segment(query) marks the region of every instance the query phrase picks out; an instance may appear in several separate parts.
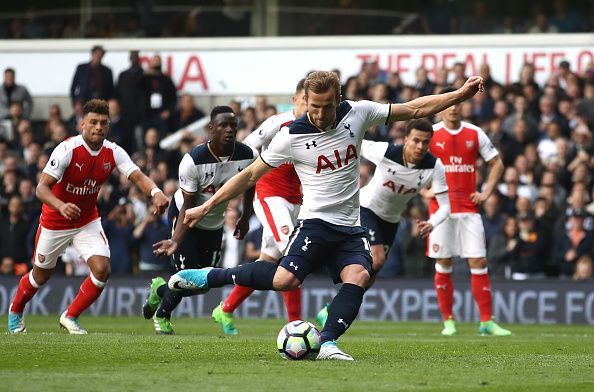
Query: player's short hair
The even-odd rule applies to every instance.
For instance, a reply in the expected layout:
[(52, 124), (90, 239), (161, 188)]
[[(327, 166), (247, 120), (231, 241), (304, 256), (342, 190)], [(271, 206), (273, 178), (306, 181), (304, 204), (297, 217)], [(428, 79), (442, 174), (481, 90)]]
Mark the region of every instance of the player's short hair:
[(84, 104), (83, 109), (83, 117), (90, 113), (94, 113), (98, 114), (107, 115), (109, 116), (109, 108), (108, 104), (105, 100), (99, 99), (91, 99)]
[(298, 83), (295, 90), (295, 95), (297, 95), (300, 91), (304, 90), (304, 86), (306, 78), (302, 78)]
[(310, 90), (315, 93), (324, 93), (330, 90), (330, 89), (334, 89), (336, 93), (336, 96), (340, 96), (340, 81), (335, 73), (330, 71), (313, 71), (307, 75), (304, 83), (304, 87), (306, 96)]
[(215, 118), (218, 114), (227, 113), (234, 113), (233, 109), (231, 107), (227, 106), (216, 106), (211, 110), (210, 117), (210, 121), (213, 122)]
[(407, 123), (405, 131), (405, 135), (408, 136), (414, 128), (415, 129), (423, 132), (427, 132), (433, 134), (433, 126), (431, 122), (426, 119), (413, 119)]
[(4, 71), (4, 73), (12, 73), (10, 74), (15, 75), (15, 70), (12, 68), (6, 68)]
[(447, 86), (443, 88), (439, 91), (439, 94), (443, 94), (456, 91), (456, 89), (450, 86)]

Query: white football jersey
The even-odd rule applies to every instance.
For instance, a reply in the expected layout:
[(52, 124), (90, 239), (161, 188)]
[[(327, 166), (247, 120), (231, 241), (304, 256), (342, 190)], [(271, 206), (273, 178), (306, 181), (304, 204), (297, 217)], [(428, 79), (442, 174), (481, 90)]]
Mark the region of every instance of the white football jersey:
[(389, 104), (381, 104), (369, 101), (342, 101), (336, 109), (336, 124), (331, 130), (322, 131), (310, 122), (307, 113), (277, 133), (261, 157), (264, 162), (273, 167), (289, 162), (293, 163), (303, 188), (303, 202), (298, 219), (321, 219), (329, 223), (346, 226), (360, 225), (359, 202), (359, 168), (361, 144), (367, 128), (386, 122), (389, 114)]
[(425, 155), (419, 164), (415, 165), (409, 164), (405, 165), (403, 159), (403, 145), (396, 145), (385, 142), (375, 142), (364, 140), (362, 148), (362, 156), (376, 165), (376, 169), (373, 177), (367, 185), (361, 189), (361, 206), (369, 209), (385, 221), (394, 223), (399, 222), (401, 214), (409, 200), (419, 193), (422, 188), (432, 187), (435, 194), (446, 192), (448, 188), (445, 177), (444, 167), (440, 160), (429, 153)]
[[(193, 148), (189, 153), (185, 154), (179, 166), (179, 183), (180, 189), (175, 193), (174, 197), (177, 208), (181, 210), (183, 203), (183, 192), (197, 195), (197, 205), (201, 205), (211, 198), (214, 194), (223, 184), (250, 164), (257, 158), (258, 152), (251, 147), (239, 142), (235, 142), (235, 148), (233, 154), (226, 160), (222, 160), (211, 152), (207, 142)], [(196, 227), (207, 230), (215, 230), (222, 227), (224, 220), (224, 213), (229, 202), (225, 202), (218, 205), (198, 223)]]
[(246, 137), (242, 142), (245, 143), (259, 151), (265, 150), (268, 146), (273, 138), (280, 130), (283, 126), (287, 125), (295, 120), (295, 114), (292, 110), (269, 117), (260, 126)]

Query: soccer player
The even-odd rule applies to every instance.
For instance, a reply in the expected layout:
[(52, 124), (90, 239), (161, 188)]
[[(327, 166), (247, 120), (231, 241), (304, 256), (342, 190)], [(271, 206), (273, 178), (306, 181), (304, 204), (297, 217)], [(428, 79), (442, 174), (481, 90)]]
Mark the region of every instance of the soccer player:
[[(209, 134), (209, 141), (195, 147), (182, 158), (179, 167), (179, 178), (180, 188), (175, 194), (168, 215), (172, 231), (172, 238), (154, 243), (154, 254), (172, 256), (172, 261), (177, 271), (216, 266), (220, 259), (223, 231), (224, 215), (228, 202), (222, 203), (215, 208), (194, 228), (190, 228), (184, 218), (187, 210), (208, 201), (223, 184), (254, 161), (259, 154), (255, 149), (236, 141), (238, 119), (229, 106), (217, 106), (211, 110), (211, 120), (208, 126)], [(161, 276), (152, 280), (149, 295), (143, 307), (143, 314), (146, 319), (153, 318), (154, 327), (157, 334), (173, 334), (174, 330), (170, 320), (172, 312), (184, 297), (200, 294), (205, 290), (188, 290), (172, 291)], [(249, 218), (252, 212), (252, 202), (255, 189), (249, 188), (244, 195), (243, 202), (244, 212), (237, 224), (235, 235), (238, 239), (243, 239), (249, 228)]]
[(39, 227), (37, 231), (33, 270), (22, 277), (9, 310), (8, 321), (8, 333), (21, 333), (26, 331), (23, 315), (25, 305), (51, 276), (58, 257), (71, 242), (88, 264), (91, 274), (84, 280), (77, 295), (58, 321), (71, 334), (88, 334), (80, 325), (78, 318), (100, 295), (110, 275), (110, 248), (102, 228), (96, 205), (97, 196), (102, 184), (107, 181), (115, 167), (147, 195), (151, 196), (156, 213), (163, 213), (169, 204), (168, 199), (152, 180), (143, 174), (121, 147), (106, 140), (109, 127), (109, 114), (107, 101), (93, 99), (84, 104), (81, 124), (82, 134), (63, 141), (53, 151), (42, 173), (35, 193), (43, 204)]
[[(258, 260), (273, 262), (277, 265), (288, 243), (289, 237), (295, 226), (302, 198), (299, 179), (292, 164), (288, 163), (282, 165), (263, 176), (256, 184), (256, 196), (254, 200), (254, 210), (263, 227), (261, 250)], [(294, 109), (271, 117), (265, 121), (242, 142), (260, 151), (265, 150), (274, 136), (278, 133), (281, 128), (288, 125), (305, 113), (304, 84), (305, 78), (298, 82), (293, 99)], [(253, 292), (254, 288), (236, 285), (226, 299), (211, 312), (213, 319), (222, 326), (224, 333), (234, 335), (238, 333), (236, 329), (232, 312)], [(299, 320), (301, 316), (301, 287), (283, 293), (285, 304), (289, 321)]]
[(320, 265), (326, 266), (335, 283), (343, 283), (330, 305), (328, 318), (321, 335), (322, 345), (317, 359), (354, 360), (351, 356), (341, 351), (335, 342), (353, 322), (358, 312), (370, 275), (372, 264), (369, 241), (366, 230), (360, 226), (359, 209), (359, 161), (362, 138), (369, 127), (398, 120), (427, 116), (470, 97), (482, 88), (482, 78), (472, 76), (460, 90), (446, 94), (422, 97), (404, 104), (381, 104), (369, 101), (341, 101), (339, 79), (333, 72), (315, 71), (307, 76), (304, 86), (308, 112), (277, 134), (269, 146), (255, 162), (228, 182), (206, 204), (187, 211), (185, 219), (193, 225), (199, 222), (217, 205), (234, 197), (255, 184), (257, 180), (273, 168), (287, 162), (293, 162), (303, 188), (303, 202), (299, 216), (301, 221), (294, 231), (279, 266), (269, 262), (259, 261), (228, 269), (206, 269), (181, 271), (170, 278), (168, 285), (172, 288), (199, 288), (219, 287), (229, 284), (238, 284), (261, 290), (290, 290), (300, 285), (309, 273)]
[[(428, 221), (417, 221), (420, 236), (425, 239), (433, 229), (447, 219), (450, 213), (450, 206), (444, 168), (441, 161), (428, 152), (433, 130), (432, 123), (425, 119), (417, 119), (407, 122), (405, 139), (403, 145), (363, 140), (361, 155), (377, 166), (372, 180), (360, 190), (361, 212), (361, 225), (369, 230), (372, 259), (371, 277), (366, 289), (372, 285), (377, 274), (383, 266), (385, 259), (394, 240), (401, 214), (410, 199), (417, 195), (423, 189), (430, 187), (437, 198), (439, 208)], [(328, 314), (327, 305), (316, 316), (319, 323), (324, 327)]]
[[(428, 244), (428, 256), (436, 259), (434, 283), (440, 308), (444, 321), (443, 335), (450, 336), (456, 334), (456, 325), (452, 311), (453, 301), (453, 286), (451, 276), (453, 266), (452, 257), (459, 256), (468, 259), (471, 275), (471, 289), (479, 310), (480, 318), (480, 333), (486, 335), (509, 336), (511, 332), (498, 326), (492, 319), (492, 307), (491, 288), (486, 259), (486, 247), (484, 229), (478, 208), (493, 192), (504, 170), (504, 166), (496, 150), (484, 132), (479, 128), (469, 123), (461, 121), (460, 105), (453, 105), (443, 111), (443, 121), (434, 125), (434, 133), (429, 150), (444, 163), (451, 207), (451, 217), (444, 224), (438, 227), (430, 234)], [(489, 172), (483, 191), (477, 192), (475, 174), (477, 157), (480, 155), (488, 164)], [(430, 214), (434, 213), (438, 207), (434, 197), (430, 202)], [(453, 91), (445, 88), (442, 93)], [(426, 196), (432, 196), (430, 191)]]

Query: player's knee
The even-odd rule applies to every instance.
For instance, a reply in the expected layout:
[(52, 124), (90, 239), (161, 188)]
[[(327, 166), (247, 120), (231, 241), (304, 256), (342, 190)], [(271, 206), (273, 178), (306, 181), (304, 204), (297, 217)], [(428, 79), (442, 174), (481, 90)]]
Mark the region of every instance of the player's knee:
[(282, 272), (275, 274), (273, 281), (273, 286), (274, 290), (279, 291), (289, 291), (296, 288), (301, 284), (299, 280), (292, 274), (286, 274)]
[(357, 265), (353, 265), (346, 268), (341, 275), (341, 280), (342, 278), (343, 283), (349, 283), (357, 285), (361, 287), (366, 287), (368, 284), (370, 279), (370, 275), (368, 271), (361, 266)]
[(96, 279), (100, 281), (105, 282), (109, 279), (111, 272), (111, 268), (109, 263), (104, 263), (95, 267), (93, 271), (92, 272)]
[(484, 258), (470, 258), (468, 259), (469, 267), (475, 269), (479, 269), (486, 268), (487, 266), (487, 262), (486, 258), (482, 257)]

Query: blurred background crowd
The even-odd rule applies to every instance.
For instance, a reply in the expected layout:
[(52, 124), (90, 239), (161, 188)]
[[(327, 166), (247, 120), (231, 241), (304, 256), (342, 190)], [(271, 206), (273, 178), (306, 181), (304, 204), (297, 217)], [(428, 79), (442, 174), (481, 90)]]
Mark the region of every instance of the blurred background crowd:
[(0, 17), (5, 22), (0, 24), (0, 39), (120, 38), (159, 37), (203, 37), (269, 35), (343, 35), (372, 34), (452, 34), (571, 33), (591, 31), (594, 21), (594, 6), (590, 0), (557, 0), (530, 2), (503, 0), (492, 2), (484, 0), (425, 0), (414, 2), (396, 2), (377, 0), (299, 0), (278, 0), (274, 1), (256, 0), (205, 0), (198, 2), (187, 0), (139, 0), (129, 1), (97, 0), (91, 1), (57, 0), (50, 3), (40, 1), (35, 7), (16, 3), (4, 4)]
[[(462, 118), (481, 127), (500, 151), (506, 171), (496, 191), (482, 207), (490, 267), (494, 277), (513, 280), (555, 278), (582, 280), (591, 278), (594, 253), (594, 161), (592, 132), (594, 128), (594, 64), (589, 64), (580, 75), (568, 61), (562, 61), (543, 85), (536, 83), (534, 65), (526, 63), (511, 84), (492, 79), (488, 63), (480, 66), (480, 74), (485, 79), (486, 91), (461, 105)], [(34, 101), (17, 69), (4, 69), (0, 94), (0, 274), (24, 274), (30, 265), (41, 206), (35, 196), (36, 182), (54, 147), (66, 138), (78, 133), (83, 103), (92, 97), (109, 100), (111, 123), (109, 138), (124, 147), (139, 166), (171, 197), (177, 188), (177, 168), (183, 154), (206, 140), (205, 135), (196, 137), (186, 134), (176, 150), (162, 150), (158, 144), (164, 137), (208, 115), (211, 107), (198, 107), (196, 97), (186, 93), (179, 93), (170, 77), (162, 71), (161, 58), (154, 55), (145, 67), (141, 66), (138, 51), (130, 52), (130, 67), (117, 75), (101, 61), (106, 51), (100, 46), (93, 46), (88, 63), (72, 64), (70, 94), (72, 111), (65, 115), (58, 104), (50, 106), (44, 118), (31, 118)], [(148, 210), (146, 197), (115, 173), (98, 195), (99, 210), (111, 248), (113, 274), (151, 273), (170, 269), (168, 261), (152, 256), (152, 244), (170, 235), (165, 216), (155, 217)], [(397, 73), (386, 72), (374, 61), (364, 62), (357, 75), (341, 75), (343, 98), (351, 100), (369, 99), (379, 102), (405, 102), (420, 96), (436, 93), (445, 86), (460, 87), (469, 75), (462, 62), (432, 74), (418, 67), (414, 84), (404, 84)], [(160, 35), (185, 36), (202, 36), (201, 24), (190, 32), (191, 23), (187, 19), (181, 32), (167, 30), (167, 18), (162, 18), (158, 34), (149, 31), (150, 2), (138, 1), (133, 7), (144, 7), (149, 11), (136, 13), (136, 19), (124, 18), (130, 24), (117, 22), (119, 13), (96, 24), (92, 35), (88, 23), (83, 27), (68, 24), (68, 18), (37, 18), (35, 12), (29, 10), (23, 19), (13, 18), (0, 33), (6, 38), (131, 37)], [(423, 15), (408, 27), (417, 26), (415, 33), (450, 33), (527, 32), (529, 19), (497, 18), (487, 11), (487, 3), (478, 1), (464, 13), (458, 13), (460, 5), (450, 1), (428, 0), (413, 6)], [(417, 198), (407, 208), (381, 276), (429, 277), (433, 272), (433, 264), (425, 257), (425, 242), (418, 238), (414, 221), (427, 215), (426, 201)], [(555, 0), (544, 6), (540, 3), (530, 4), (534, 21), (542, 19), (547, 31), (586, 31), (592, 24), (592, 6), (579, 13), (565, 1)], [(222, 265), (229, 266), (256, 259), (259, 253), (261, 229), (257, 219), (252, 218), (251, 231), (246, 241), (238, 242), (232, 235), (241, 204), (236, 199), (227, 210)], [(242, 140), (267, 118), (278, 111), (265, 96), (254, 96), (247, 100), (233, 100), (228, 103), (240, 118), (238, 139)], [(405, 122), (371, 128), (365, 137), (378, 141), (403, 142)], [(86, 265), (73, 248), (62, 257), (62, 272), (68, 275), (87, 275)], [(373, 164), (364, 161), (361, 167), (360, 184), (365, 185), (373, 174)], [(481, 187), (486, 177), (486, 164), (478, 161), (477, 188)], [(338, 8), (346, 10), (362, 8), (358, 1), (337, 1)], [(333, 31), (333, 34), (355, 34), (359, 31)], [(320, 34), (312, 21), (311, 33)], [(241, 23), (226, 14), (239, 29)], [(446, 24), (438, 15), (451, 18)]]

